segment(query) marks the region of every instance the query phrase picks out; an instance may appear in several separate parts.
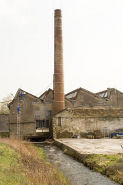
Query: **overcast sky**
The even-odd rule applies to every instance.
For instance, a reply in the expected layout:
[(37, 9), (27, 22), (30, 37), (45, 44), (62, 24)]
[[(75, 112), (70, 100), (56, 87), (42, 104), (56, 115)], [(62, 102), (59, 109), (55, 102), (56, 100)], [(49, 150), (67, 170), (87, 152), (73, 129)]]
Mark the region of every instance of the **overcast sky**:
[(0, 84), (0, 101), (5, 97), (11, 93), (15, 95), (18, 88), (21, 88), (30, 93), (37, 95), (48, 87), (53, 82), (54, 60), (54, 9), (62, 9), (63, 35), (64, 61), (65, 83), (65, 93), (66, 93), (80, 87), (84, 88), (95, 93), (104, 90), (109, 87), (115, 87), (123, 92), (123, 0), (34, 0), (0, 0)]

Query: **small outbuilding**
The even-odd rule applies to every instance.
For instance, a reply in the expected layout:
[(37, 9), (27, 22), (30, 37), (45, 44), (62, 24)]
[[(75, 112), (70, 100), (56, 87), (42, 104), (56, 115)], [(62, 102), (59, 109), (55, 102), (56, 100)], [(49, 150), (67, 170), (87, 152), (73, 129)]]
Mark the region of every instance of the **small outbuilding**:
[(53, 134), (54, 138), (73, 138), (77, 137), (81, 138), (85, 137), (86, 138), (90, 136), (95, 136), (91, 138), (97, 138), (106, 137), (106, 136), (110, 137), (112, 133), (117, 132), (118, 130), (122, 132), (123, 130), (123, 108), (112, 109), (108, 108), (103, 108), (99, 109), (95, 108), (67, 108), (53, 115)]

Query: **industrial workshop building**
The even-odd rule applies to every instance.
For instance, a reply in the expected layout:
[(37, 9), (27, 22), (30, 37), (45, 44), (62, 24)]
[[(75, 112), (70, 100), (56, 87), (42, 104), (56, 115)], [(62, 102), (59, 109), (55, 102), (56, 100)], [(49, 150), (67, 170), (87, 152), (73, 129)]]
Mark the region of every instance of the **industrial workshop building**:
[[(54, 23), (54, 63), (53, 90), (49, 89), (43, 93), (39, 98), (21, 89), (18, 90), (13, 100), (9, 105), (10, 111), (10, 135), (14, 134), (14, 135), (26, 137), (31, 138), (35, 138), (45, 137), (49, 138), (53, 136), (54, 138), (67, 137), (77, 137), (75, 136), (83, 137), (87, 137), (88, 133), (94, 134), (98, 130), (102, 138), (105, 135), (109, 136), (113, 132), (123, 132), (123, 93), (113, 88), (108, 88), (104, 91), (96, 93), (91, 92), (82, 88), (79, 88), (64, 95), (64, 80), (63, 57), (62, 20), (61, 10), (55, 10)], [(17, 106), (21, 107), (20, 108), (20, 112), (17, 114)], [(24, 97), (22, 99), (21, 94), (23, 93)]]

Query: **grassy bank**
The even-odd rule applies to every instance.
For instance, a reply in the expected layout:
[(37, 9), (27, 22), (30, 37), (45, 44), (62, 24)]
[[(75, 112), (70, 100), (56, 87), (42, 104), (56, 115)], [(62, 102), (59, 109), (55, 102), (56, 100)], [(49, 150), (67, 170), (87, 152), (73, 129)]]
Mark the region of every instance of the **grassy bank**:
[(29, 142), (22, 141), (18, 141), (14, 138), (10, 139), (4, 138), (0, 138), (0, 185), (11, 185), (9, 184), (16, 185), (59, 185), (68, 185), (70, 184), (62, 174), (48, 163), (45, 160), (45, 154), (42, 149), (36, 147), (32, 144)]
[(90, 154), (86, 154), (78, 152), (76, 149), (72, 149), (72, 148), (68, 146), (63, 143), (59, 142), (55, 140), (55, 145), (62, 149), (64, 152), (64, 153), (73, 157), (77, 160), (81, 162), (86, 166), (87, 166), (91, 169), (98, 172), (103, 174), (104, 175), (117, 182), (121, 185), (123, 185), (123, 155), (122, 153), (118, 154), (110, 155), (105, 154), (105, 155)]
[(99, 172), (117, 182), (122, 185), (123, 185), (123, 154), (108, 155), (106, 154), (104, 155), (91, 155), (86, 157), (83, 162), (84, 162), (85, 165), (89, 167), (89, 168)]

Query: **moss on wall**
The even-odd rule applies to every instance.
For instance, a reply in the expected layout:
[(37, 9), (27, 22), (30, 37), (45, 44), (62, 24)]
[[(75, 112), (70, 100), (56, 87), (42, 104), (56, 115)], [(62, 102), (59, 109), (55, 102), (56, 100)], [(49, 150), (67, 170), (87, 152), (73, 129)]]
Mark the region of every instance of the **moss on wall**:
[(72, 138), (73, 134), (73, 133), (66, 130), (62, 132), (57, 132), (57, 138)]
[(76, 108), (72, 109), (67, 109), (67, 111), (71, 113), (74, 117), (92, 117), (96, 118), (94, 117), (98, 117), (110, 119), (112, 118), (110, 117), (117, 118), (123, 117), (123, 109), (85, 109), (79, 108)]

